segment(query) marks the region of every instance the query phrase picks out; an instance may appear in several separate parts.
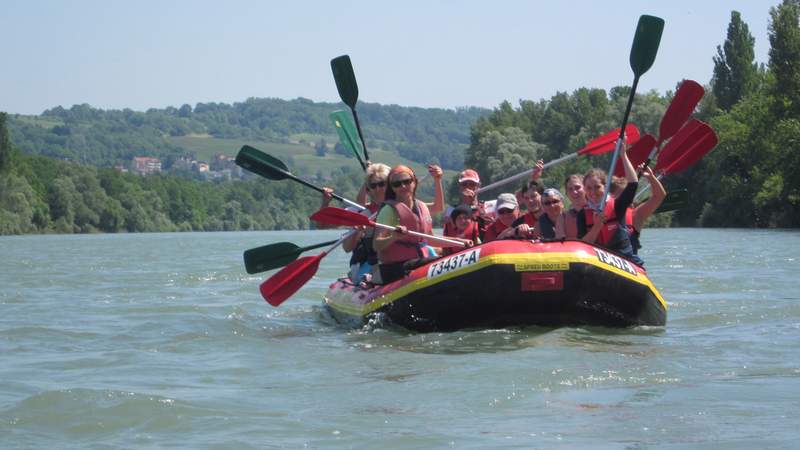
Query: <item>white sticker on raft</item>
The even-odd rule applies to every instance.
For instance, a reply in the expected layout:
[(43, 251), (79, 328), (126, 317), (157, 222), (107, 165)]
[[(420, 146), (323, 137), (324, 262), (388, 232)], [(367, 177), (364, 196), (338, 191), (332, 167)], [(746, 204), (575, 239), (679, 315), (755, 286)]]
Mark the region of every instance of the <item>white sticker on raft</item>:
[(477, 248), (470, 251), (452, 256), (441, 260), (431, 265), (428, 270), (427, 275), (428, 280), (453, 271), (476, 263), (479, 261), (480, 253), (481, 248)]
[(637, 277), (637, 272), (633, 264), (626, 260), (617, 256), (599, 249), (595, 248), (595, 252), (599, 260), (604, 263), (616, 268), (627, 271)]

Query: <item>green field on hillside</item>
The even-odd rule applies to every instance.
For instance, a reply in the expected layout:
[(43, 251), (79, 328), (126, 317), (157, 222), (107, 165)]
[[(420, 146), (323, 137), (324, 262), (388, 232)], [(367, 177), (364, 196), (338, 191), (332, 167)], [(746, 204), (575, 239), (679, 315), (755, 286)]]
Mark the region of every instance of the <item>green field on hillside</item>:
[[(243, 145), (247, 144), (265, 152), (283, 161), (297, 174), (315, 174), (319, 172), (326, 173), (343, 166), (359, 167), (355, 157), (351, 155), (346, 156), (334, 153), (331, 147), (324, 157), (317, 156), (312, 144), (288, 144), (258, 141), (252, 141), (237, 139), (221, 139), (203, 136), (181, 136), (167, 138), (169, 142), (195, 154), (199, 160), (210, 161), (214, 154), (222, 154), (234, 156)], [(391, 166), (402, 164), (407, 165), (416, 171), (421, 179), (427, 172), (426, 167), (422, 164), (408, 160), (394, 153), (381, 149), (369, 148), (370, 156), (374, 162), (382, 162)], [(455, 171), (445, 171), (445, 181), (449, 181), (455, 174)], [(336, 142), (332, 137), (324, 137), (330, 147)]]

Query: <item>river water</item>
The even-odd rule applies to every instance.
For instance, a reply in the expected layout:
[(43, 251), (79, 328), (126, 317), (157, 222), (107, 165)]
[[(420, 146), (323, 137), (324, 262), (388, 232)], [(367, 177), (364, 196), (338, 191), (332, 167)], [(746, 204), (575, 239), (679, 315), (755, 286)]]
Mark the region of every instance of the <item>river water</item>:
[(800, 233), (791, 231), (713, 230), (646, 230), (643, 254), (652, 278), (669, 304), (667, 327), (646, 329), (526, 328), (419, 334), (373, 326), (351, 331), (335, 325), (319, 305), (328, 283), (344, 271), (346, 257), (340, 250), (324, 258), (316, 277), (278, 309), (262, 301), (257, 286), (268, 274), (246, 275), (240, 256), (245, 249), (283, 240), (304, 246), (336, 237), (338, 232), (269, 232), (0, 237), (0, 448), (365, 448), (494, 448), (605, 449), (628, 448), (787, 449), (800, 447), (800, 294), (796, 286), (800, 264)]

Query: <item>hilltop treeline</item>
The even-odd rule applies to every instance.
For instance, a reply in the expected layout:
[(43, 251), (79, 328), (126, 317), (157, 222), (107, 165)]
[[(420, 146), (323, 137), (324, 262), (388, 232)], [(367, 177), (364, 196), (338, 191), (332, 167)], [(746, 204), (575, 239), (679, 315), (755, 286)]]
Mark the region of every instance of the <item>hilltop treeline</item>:
[[(186, 155), (184, 150), (170, 143), (166, 137), (205, 134), (218, 138), (236, 138), (255, 141), (288, 142), (292, 134), (303, 133), (329, 135), (335, 132), (328, 116), (334, 110), (347, 108), (344, 104), (316, 103), (303, 98), (291, 100), (252, 98), (240, 103), (201, 103), (139, 112), (131, 110), (101, 110), (85, 104), (68, 108), (58, 107), (47, 110), (39, 116), (11, 116), (9, 123), (12, 140), (25, 154), (36, 154), (103, 167), (110, 167), (142, 155), (160, 158), (168, 169), (176, 158)], [(358, 109), (368, 147), (379, 147), (395, 151), (406, 158), (423, 163), (438, 162), (445, 168), (458, 169), (463, 164), (463, 149), (469, 144), (469, 129), (478, 117), (487, 114), (489, 110), (478, 108), (463, 108), (455, 110), (360, 103)]]

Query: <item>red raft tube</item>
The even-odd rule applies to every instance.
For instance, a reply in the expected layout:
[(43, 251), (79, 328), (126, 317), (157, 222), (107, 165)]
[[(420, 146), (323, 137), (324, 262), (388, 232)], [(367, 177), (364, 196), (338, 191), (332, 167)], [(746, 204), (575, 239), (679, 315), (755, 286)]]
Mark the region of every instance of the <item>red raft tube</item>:
[(326, 293), (325, 305), (337, 321), (356, 327), (363, 326), (372, 315), (380, 313), (391, 324), (422, 332), (535, 325), (547, 326), (582, 325), (617, 327), (646, 326), (665, 326), (667, 305), (643, 268), (612, 252), (578, 241), (537, 242), (513, 240), (502, 240), (486, 243), (434, 261), (415, 269), (403, 279), (385, 285), (363, 288), (355, 285), (347, 278), (334, 282)]

